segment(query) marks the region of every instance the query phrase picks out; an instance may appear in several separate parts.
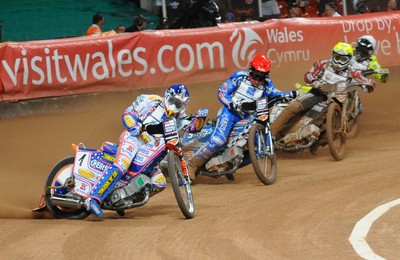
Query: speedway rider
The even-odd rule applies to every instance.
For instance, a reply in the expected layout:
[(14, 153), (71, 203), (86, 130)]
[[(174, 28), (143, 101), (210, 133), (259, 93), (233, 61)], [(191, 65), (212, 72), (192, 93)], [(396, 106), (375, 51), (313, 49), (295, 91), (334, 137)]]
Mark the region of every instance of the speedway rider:
[(298, 97), (285, 108), (271, 125), (271, 132), (274, 138), (275, 137), (287, 121), (288, 121), (297, 114), (310, 109), (316, 104), (326, 100), (326, 95), (318, 91), (321, 84), (325, 83), (333, 84), (342, 81), (347, 81), (349, 82), (354, 81), (369, 84), (365, 87), (363, 86), (365, 92), (373, 92), (376, 83), (371, 79), (368, 79), (362, 76), (361, 72), (350, 66), (350, 61), (353, 55), (353, 49), (351, 45), (343, 42), (339, 42), (333, 47), (331, 59), (323, 60), (319, 60), (314, 63), (312, 68), (305, 74), (304, 79), (305, 83), (310, 84), (313, 88), (306, 94)]
[[(84, 204), (87, 209), (98, 216), (104, 216), (100, 206), (105, 197), (110, 193), (117, 182), (127, 171), (139, 148), (145, 144), (150, 142), (155, 143), (154, 137), (149, 133), (151, 129), (158, 125), (166, 119), (173, 117), (177, 119), (177, 127), (180, 128), (180, 123), (187, 119), (187, 115), (184, 113), (189, 101), (189, 93), (186, 87), (181, 84), (175, 84), (166, 89), (164, 98), (157, 95), (148, 95), (142, 94), (126, 109), (122, 116), (122, 121), (126, 130), (121, 134), (118, 149), (117, 155), (114, 162), (92, 190), (89, 198), (85, 200)], [(157, 165), (150, 174), (151, 182), (151, 193), (152, 195), (160, 192), (165, 189), (166, 184), (165, 177)]]
[(209, 160), (212, 155), (222, 150), (226, 144), (229, 135), (235, 123), (250, 115), (247, 112), (242, 110), (241, 105), (244, 102), (252, 102), (262, 97), (269, 96), (267, 97), (287, 96), (296, 97), (297, 91), (287, 92), (282, 92), (276, 89), (269, 76), (271, 65), (270, 60), (264, 55), (258, 54), (253, 57), (250, 62), (248, 71), (237, 71), (227, 80), (221, 85), (218, 91), (218, 99), (223, 105), (219, 110), (217, 114), (217, 119), (215, 130), (210, 138), (193, 156), (189, 161), (190, 166), (197, 168), (201, 166)]
[(381, 69), (381, 66), (378, 61), (376, 56), (374, 55), (376, 47), (376, 41), (374, 37), (370, 35), (365, 35), (358, 38), (356, 45), (354, 49), (354, 55), (351, 61), (351, 66), (359, 70), (363, 73), (363, 72), (371, 70), (377, 72), (377, 73), (372, 74), (375, 78), (379, 80), (383, 83), (387, 83), (386, 82), (388, 78), (388, 74), (383, 74), (379, 73), (379, 69)]

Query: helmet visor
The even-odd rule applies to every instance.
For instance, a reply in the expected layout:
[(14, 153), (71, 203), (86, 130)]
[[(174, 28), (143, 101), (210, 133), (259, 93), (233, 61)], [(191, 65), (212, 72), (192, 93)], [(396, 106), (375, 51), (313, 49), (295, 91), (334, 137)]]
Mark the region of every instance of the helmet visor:
[(250, 75), (253, 80), (262, 82), (266, 80), (265, 79), (269, 78), (269, 72), (261, 72), (253, 69), (250, 71)]
[(172, 96), (169, 96), (167, 99), (168, 104), (175, 106), (178, 109), (180, 109), (184, 107), (185, 106), (185, 102), (182, 101)]
[(370, 51), (367, 47), (363, 46), (357, 46), (355, 50), (355, 54), (357, 57), (358, 58), (365, 58), (369, 57), (369, 53)]
[(342, 55), (335, 53), (333, 53), (332, 58), (334, 61), (334, 62), (339, 64), (346, 65), (348, 63), (349, 63), (351, 57), (346, 55)]

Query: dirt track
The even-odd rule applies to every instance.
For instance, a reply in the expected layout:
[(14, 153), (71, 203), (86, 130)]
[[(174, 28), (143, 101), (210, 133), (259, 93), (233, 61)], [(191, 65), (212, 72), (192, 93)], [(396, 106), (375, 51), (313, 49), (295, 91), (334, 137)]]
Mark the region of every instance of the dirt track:
[[(103, 221), (92, 216), (82, 221), (55, 220), (48, 214), (32, 214), (31, 209), (37, 206), (46, 177), (54, 164), (63, 158), (72, 154), (71, 143), (83, 142), (88, 147), (98, 147), (105, 140), (116, 141), (121, 130), (120, 114), (133, 99), (137, 93), (82, 98), (82, 104), (60, 105), (68, 107), (64, 112), (0, 120), (1, 161), (0, 168), (2, 202), (0, 206), (0, 245), (0, 259), (135, 259), (360, 259), (348, 239), (356, 223), (378, 206), (400, 198), (400, 142), (399, 69), (392, 69), (389, 84), (379, 83), (376, 92), (362, 95), (365, 111), (361, 123), (361, 131), (357, 137), (348, 141), (345, 160), (334, 162), (327, 147), (320, 149), (316, 157), (307, 152), (292, 154), (278, 154), (278, 178), (272, 186), (264, 186), (258, 181), (250, 166), (239, 171), (234, 182), (230, 182), (223, 178), (215, 179), (204, 177), (195, 179), (193, 187), (197, 213), (193, 220), (185, 220), (176, 203), (170, 186), (162, 193), (152, 198), (147, 205), (127, 211), (123, 218), (112, 212), (107, 212)], [(400, 255), (400, 204), (390, 209), (373, 223), (366, 237), (366, 241), (375, 254), (388, 259), (398, 259)], [(190, 87), (192, 99), (188, 112), (193, 112), (200, 106), (209, 107), (213, 117), (219, 106), (216, 96), (217, 84)], [(294, 83), (274, 80), (277, 86)], [(211, 93), (207, 101), (200, 99), (205, 93)], [(161, 94), (161, 89), (150, 92)]]

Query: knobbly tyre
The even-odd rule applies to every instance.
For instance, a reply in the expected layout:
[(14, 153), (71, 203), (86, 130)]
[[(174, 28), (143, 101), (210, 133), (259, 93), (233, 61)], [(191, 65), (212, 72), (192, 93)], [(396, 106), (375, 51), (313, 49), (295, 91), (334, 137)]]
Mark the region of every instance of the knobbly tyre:
[[(204, 164), (194, 170), (195, 176), (202, 175), (212, 177), (218, 177), (225, 176), (232, 181), (234, 180), (234, 174), (237, 170), (251, 163), (258, 178), (263, 184), (267, 185), (272, 184), (275, 180), (277, 172), (277, 165), (273, 142), (270, 134), (268, 98), (262, 98), (254, 102), (244, 103), (241, 106), (243, 111), (249, 111), (251, 114), (235, 124), (228, 138), (228, 142), (225, 148), (219, 153), (214, 155)], [(191, 158), (198, 149), (209, 139), (215, 128), (215, 124), (207, 123), (199, 133), (184, 133), (182, 141), (183, 146), (182, 148), (184, 156), (187, 160)]]
[[(279, 151), (289, 152), (293, 153), (309, 149), (312, 154), (316, 154), (318, 148), (328, 144), (332, 156), (335, 160), (339, 161), (344, 158), (346, 139), (353, 126), (354, 128), (354, 121), (358, 114), (354, 113), (358, 109), (357, 105), (351, 97), (353, 93), (363, 88), (368, 84), (359, 83), (339, 82), (335, 84), (323, 83), (318, 90), (327, 96), (326, 100), (315, 105), (309, 110), (294, 117), (286, 123), (284, 127), (275, 138), (275, 149)], [(274, 105), (271, 109), (271, 122), (273, 122), (284, 108), (292, 101), (287, 97), (281, 99), (277, 98)], [(301, 85), (300, 87), (301, 93), (305, 93), (311, 89), (311, 86)]]
[[(142, 206), (148, 203), (151, 196), (150, 189), (150, 179), (148, 175), (157, 164), (164, 158), (168, 163), (168, 174), (179, 208), (187, 219), (193, 218), (195, 214), (195, 207), (188, 170), (182, 154), (180, 139), (174, 117), (153, 128), (153, 133), (159, 142), (156, 147), (145, 145), (141, 147), (131, 164), (127, 173), (119, 181), (113, 190), (101, 205), (102, 209), (115, 211), (121, 216), (125, 216), (125, 210)], [(88, 197), (92, 188), (114, 161), (117, 150), (116, 145), (111, 149), (103, 150), (86, 148), (83, 144), (73, 145), (75, 156), (67, 157), (54, 166), (49, 175), (45, 184), (45, 189), (40, 201), (39, 207), (32, 211), (39, 212), (48, 209), (56, 218), (71, 219), (83, 219), (91, 214), (83, 205), (84, 199)], [(199, 127), (197, 118), (193, 118), (188, 128)]]

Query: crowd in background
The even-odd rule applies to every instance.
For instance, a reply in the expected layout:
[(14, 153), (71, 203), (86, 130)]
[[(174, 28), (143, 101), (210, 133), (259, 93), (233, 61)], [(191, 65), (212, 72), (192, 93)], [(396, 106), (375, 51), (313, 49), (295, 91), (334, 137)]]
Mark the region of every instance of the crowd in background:
[[(225, 23), (251, 21), (255, 20), (262, 21), (273, 19), (304, 17), (335, 17), (344, 15), (343, 0), (262, 0), (261, 9), (261, 18), (258, 9), (258, 0), (252, 0), (229, 1), (223, 0), (187, 0), (183, 1), (177, 0), (167, 0), (167, 7), (168, 19), (163, 16), (160, 4), (161, 1), (156, 1), (157, 10), (160, 20), (157, 29), (165, 29), (192, 28), (214, 26), (219, 22)], [(382, 10), (378, 5), (370, 9), (368, 0), (350, 0), (355, 14), (360, 14), (383, 11), (393, 11), (398, 10), (399, 0), (386, 0), (386, 7)], [(132, 24), (127, 26), (119, 24), (115, 29), (117, 33), (141, 31), (146, 29), (147, 25), (147, 18), (142, 15), (136, 15), (133, 20)], [(86, 35), (94, 35), (102, 33), (101, 28), (104, 23), (104, 17), (100, 14), (95, 14), (92, 19), (92, 24), (88, 29)]]

